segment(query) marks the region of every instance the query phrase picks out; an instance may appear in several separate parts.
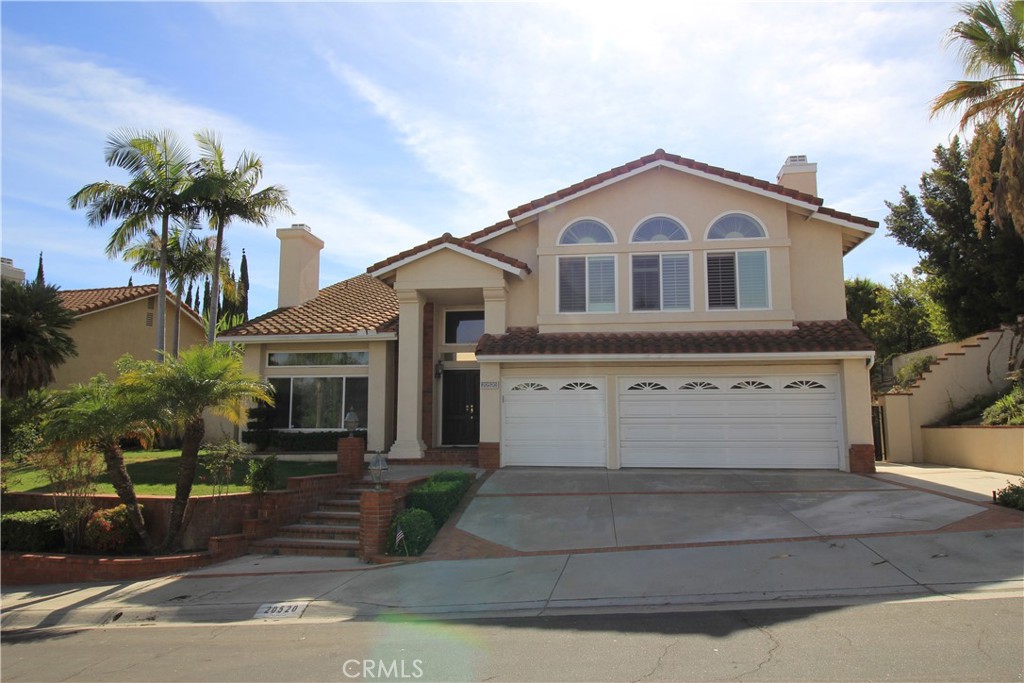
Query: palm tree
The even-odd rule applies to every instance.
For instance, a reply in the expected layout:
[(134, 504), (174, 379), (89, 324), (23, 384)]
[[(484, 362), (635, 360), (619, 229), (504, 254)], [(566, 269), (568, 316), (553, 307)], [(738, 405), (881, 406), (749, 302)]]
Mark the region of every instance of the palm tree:
[[(958, 45), (965, 75), (972, 80), (957, 80), (932, 102), (932, 115), (948, 110), (961, 111), (960, 130), (974, 125), (976, 137), (970, 168), (976, 226), (981, 233), (989, 210), (997, 223), (1005, 225), (1007, 219), (1012, 220), (1016, 230), (1024, 236), (1024, 0), (1005, 0), (997, 6), (993, 0), (981, 0), (961, 7), (964, 18), (950, 29), (948, 43)], [(1001, 139), (1000, 125), (1005, 127), (1005, 145)], [(1001, 159), (996, 167), (1001, 148)]]
[(120, 128), (108, 137), (105, 158), (108, 165), (126, 170), (132, 175), (127, 186), (105, 181), (88, 184), (68, 199), (72, 209), (88, 207), (87, 217), (90, 225), (97, 227), (111, 220), (120, 221), (109, 239), (106, 249), (108, 256), (113, 257), (125, 249), (132, 240), (159, 221), (161, 225), (158, 296), (157, 302), (156, 347), (159, 359), (165, 347), (166, 325), (167, 250), (171, 221), (176, 220), (187, 224), (195, 214), (194, 207), (184, 194), (193, 182), (190, 152), (178, 139), (172, 131), (146, 132)]
[(126, 437), (134, 437), (145, 443), (153, 437), (154, 433), (151, 422), (155, 414), (155, 395), (146, 395), (122, 382), (111, 382), (102, 373), (86, 384), (76, 385), (65, 391), (55, 392), (52, 397), (52, 407), (42, 422), (44, 440), (55, 445), (98, 449), (102, 454), (108, 475), (121, 502), (125, 504), (132, 524), (148, 551), (153, 552), (154, 545), (147, 531), (131, 478), (126, 468), (120, 441)]
[(216, 231), (208, 337), (210, 345), (215, 342), (218, 316), (219, 280), (216, 275), (220, 270), (224, 231), (234, 219), (266, 227), (277, 212), (294, 213), (287, 201), (288, 191), (281, 186), (273, 185), (259, 190), (255, 189), (262, 179), (263, 165), (259, 156), (244, 150), (232, 168), (228, 168), (220, 137), (211, 131), (202, 131), (194, 135), (200, 150), (200, 169), (193, 192), (201, 209), (209, 218), (210, 227)]
[(174, 500), (170, 516), (167, 536), (161, 550), (180, 548), (184, 530), (183, 521), (198, 465), (198, 456), (205, 434), (203, 414), (206, 409), (237, 424), (243, 424), (250, 401), (273, 402), (271, 385), (244, 370), (240, 352), (223, 345), (201, 346), (197, 345), (162, 363), (139, 361), (122, 365), (120, 381), (131, 387), (139, 387), (143, 394), (160, 396), (163, 413), (160, 421), (181, 431), (183, 440)]
[(5, 397), (16, 398), (25, 396), (30, 390), (43, 387), (54, 380), (54, 369), (77, 354), (74, 341), (66, 332), (75, 324), (75, 315), (61, 305), (58, 287), (40, 282), (24, 283), (4, 280), (0, 292), (2, 307), (0, 311), (0, 386)]
[[(185, 288), (189, 287), (210, 270), (214, 260), (214, 237), (202, 239), (197, 238), (192, 230), (175, 227), (169, 235), (167, 254), (167, 269), (168, 279), (177, 299), (175, 317), (172, 355), (177, 356), (179, 352), (181, 315)], [(158, 273), (160, 260), (160, 237), (154, 230), (148, 230), (145, 238), (127, 247), (122, 254), (124, 259), (133, 263), (132, 269), (137, 272)], [(221, 279), (225, 278), (227, 274), (226, 264), (221, 269)]]

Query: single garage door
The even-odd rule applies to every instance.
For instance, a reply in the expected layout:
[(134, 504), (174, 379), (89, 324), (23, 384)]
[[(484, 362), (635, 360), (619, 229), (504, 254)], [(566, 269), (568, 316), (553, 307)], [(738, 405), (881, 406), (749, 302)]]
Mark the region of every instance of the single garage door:
[(571, 378), (561, 379), (539, 378), (529, 379), (504, 380), (502, 384), (502, 437), (501, 456), (503, 465), (558, 466), (607, 466), (607, 396), (604, 378)]
[(653, 467), (838, 468), (840, 451), (838, 380), (837, 375), (686, 377), (648, 377), (619, 379), (620, 459), (622, 466)]

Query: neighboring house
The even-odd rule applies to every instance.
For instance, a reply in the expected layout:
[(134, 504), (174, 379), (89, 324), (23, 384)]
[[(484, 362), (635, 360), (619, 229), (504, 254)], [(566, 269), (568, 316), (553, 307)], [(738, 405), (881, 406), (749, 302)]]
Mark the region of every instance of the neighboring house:
[(875, 222), (824, 207), (816, 194), (816, 164), (790, 156), (774, 184), (659, 151), (509, 211), (508, 219), (460, 239), (447, 234), (371, 266), (364, 274), (316, 292), (321, 242), (304, 226), (282, 229), (279, 308), (219, 337), (246, 344), (247, 365), (269, 379), (277, 389), (276, 427), (295, 430), (340, 429), (345, 415), (353, 409), (368, 432), (368, 450), (387, 451), (392, 458), (421, 458), (442, 447), (476, 447), (481, 467), (528, 465), (619, 467), (779, 467), (872, 470), (873, 462), (869, 369), (875, 356), (869, 340), (846, 317), (842, 256), (874, 232)]
[(4, 257), (0, 259), (0, 279), (4, 280), (8, 280), (21, 283), (25, 281), (25, 270), (15, 267), (12, 259)]
[[(152, 285), (75, 290), (61, 290), (59, 294), (62, 305), (75, 314), (75, 324), (69, 332), (75, 342), (77, 354), (55, 370), (55, 381), (50, 388), (62, 389), (77, 383), (84, 383), (101, 372), (112, 378), (116, 373), (114, 362), (127, 352), (137, 359), (155, 359), (156, 338), (155, 323), (158, 285)], [(180, 342), (181, 350), (206, 341), (203, 321), (195, 311), (186, 305), (182, 307)], [(176, 303), (174, 295), (168, 291), (166, 309), (166, 349), (172, 349)]]

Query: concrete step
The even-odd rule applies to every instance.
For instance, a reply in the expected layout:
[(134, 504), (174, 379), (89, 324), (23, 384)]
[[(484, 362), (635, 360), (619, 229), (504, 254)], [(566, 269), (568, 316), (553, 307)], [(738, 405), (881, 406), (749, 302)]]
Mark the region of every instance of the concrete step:
[(303, 514), (300, 521), (305, 524), (324, 524), (328, 525), (343, 524), (354, 524), (358, 525), (360, 517), (359, 511), (339, 511), (319, 510)]
[(358, 542), (359, 524), (337, 525), (313, 524), (293, 524), (280, 527), (277, 532), (279, 536), (292, 539), (354, 540)]
[(271, 537), (250, 543), (250, 550), (254, 552), (273, 555), (295, 555), (345, 557), (355, 557), (358, 553), (359, 541), (341, 540), (324, 540), (302, 539), (279, 537)]

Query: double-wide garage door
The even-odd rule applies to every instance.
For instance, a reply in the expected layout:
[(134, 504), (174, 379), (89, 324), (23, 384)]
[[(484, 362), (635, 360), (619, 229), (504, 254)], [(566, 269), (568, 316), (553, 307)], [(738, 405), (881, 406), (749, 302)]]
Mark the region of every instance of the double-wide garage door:
[[(838, 468), (840, 463), (840, 407), (837, 375), (794, 375), (790, 376), (622, 377), (615, 380), (619, 461), (622, 467), (669, 467)], [(608, 388), (603, 377), (582, 378), (506, 380), (503, 384), (502, 460), (504, 465), (607, 466)]]

